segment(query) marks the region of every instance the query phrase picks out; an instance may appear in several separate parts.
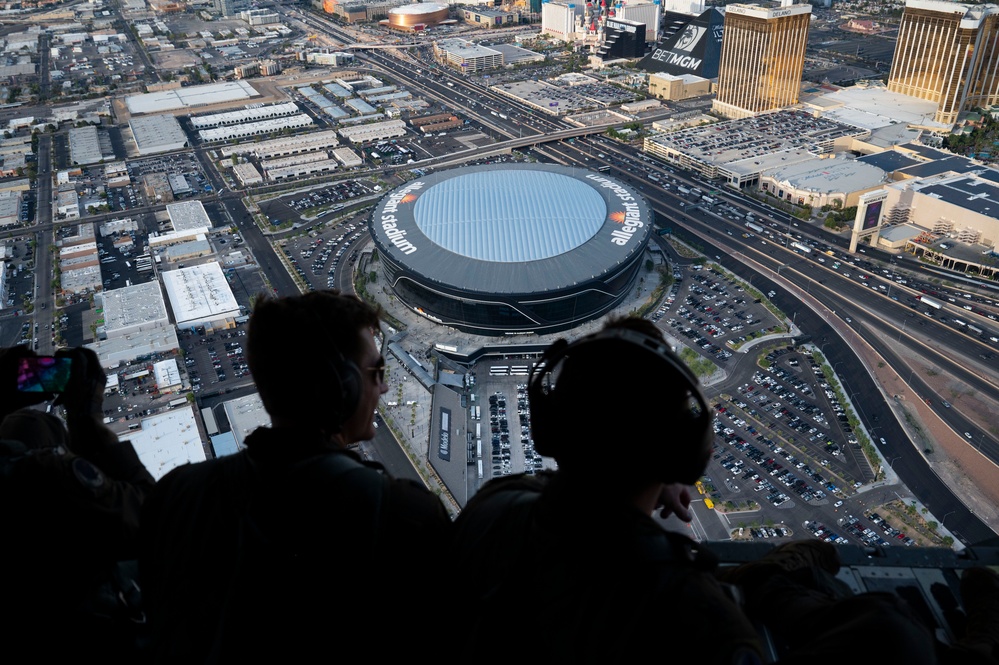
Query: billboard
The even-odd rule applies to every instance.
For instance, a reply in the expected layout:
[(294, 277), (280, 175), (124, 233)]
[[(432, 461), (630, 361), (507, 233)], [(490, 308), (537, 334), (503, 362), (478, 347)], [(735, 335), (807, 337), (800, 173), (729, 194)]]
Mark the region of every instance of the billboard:
[(879, 200), (871, 203), (866, 206), (866, 207), (861, 230), (866, 230), (871, 229), (877, 226), (881, 217), (881, 213), (884, 201)]
[[(711, 8), (696, 17), (668, 13), (666, 19), (667, 26), (672, 21), (676, 28), (664, 35), (649, 54), (639, 62), (639, 68), (648, 72), (664, 73), (676, 76), (690, 74), (706, 78), (717, 78), (724, 24), (723, 14), (716, 8)], [(684, 22), (677, 22), (678, 17), (682, 18)]]
[(445, 461), (450, 461), (451, 444), (450, 437), (451, 413), (449, 409), (440, 408), (440, 429), (438, 433), (438, 457)]
[(880, 224), (884, 206), (888, 193), (884, 190), (874, 190), (862, 194), (858, 200), (857, 213), (853, 225), (854, 233), (866, 235), (875, 230)]

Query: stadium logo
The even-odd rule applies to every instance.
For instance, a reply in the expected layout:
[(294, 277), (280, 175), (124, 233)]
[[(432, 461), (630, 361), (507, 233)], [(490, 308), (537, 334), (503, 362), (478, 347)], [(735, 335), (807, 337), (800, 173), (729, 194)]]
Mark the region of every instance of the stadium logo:
[(625, 211), (620, 211), (611, 213), (610, 220), (623, 226), (611, 232), (611, 243), (622, 247), (628, 244), (633, 236), (644, 224), (641, 220), (640, 215), (640, 211), (637, 203), (627, 203)]
[(398, 220), (395, 215), (400, 204), (414, 202), (419, 196), (411, 192), (424, 188), (424, 182), (414, 182), (401, 190), (392, 194), (383, 209), (380, 220), (383, 231), (390, 242), (405, 254), (410, 254), (417, 251), (417, 247), (406, 239), (407, 232), (398, 228)]

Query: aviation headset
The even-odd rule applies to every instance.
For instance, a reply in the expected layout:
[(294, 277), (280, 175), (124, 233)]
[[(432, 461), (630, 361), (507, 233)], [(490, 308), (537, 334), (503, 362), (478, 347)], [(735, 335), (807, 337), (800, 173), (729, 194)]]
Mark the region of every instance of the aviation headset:
[[(354, 412), (359, 405), (362, 388), (362, 374), (356, 363), (344, 356), (339, 346), (326, 329), (326, 324), (312, 306), (304, 306), (303, 310), (311, 320), (322, 348), (318, 350), (314, 367), (306, 369), (316, 377), (318, 389), (313, 392), (313, 412), (321, 416), (322, 421), (332, 426), (330, 432), (339, 432), (342, 428), (343, 424)], [(324, 398), (327, 394), (335, 399), (335, 404)]]
[[(532, 433), (537, 453), (558, 459), (572, 458), (573, 447), (579, 455), (599, 454), (608, 451), (615, 441), (586, 441), (586, 427), (568, 427), (572, 423), (587, 418), (587, 399), (596, 403), (607, 398), (608, 388), (624, 388), (632, 397), (638, 412), (594, 417), (620, 419), (609, 427), (623, 443), (622, 451), (631, 461), (652, 470), (658, 481), (692, 483), (702, 475), (710, 443), (712, 415), (695, 376), (683, 361), (663, 342), (631, 329), (608, 328), (570, 343), (561, 338), (550, 346), (532, 371), (528, 387)], [(598, 385), (603, 367), (613, 374), (632, 374), (645, 379), (625, 386)], [(572, 385), (557, 383), (558, 375), (570, 366), (573, 370)], [(668, 440), (664, 441), (648, 423), (657, 419)], [(630, 366), (634, 356), (642, 357), (641, 363)], [(620, 362), (628, 362), (630, 367), (621, 367)]]
[(331, 354), (324, 359), (326, 367), (324, 373), (334, 394), (340, 396), (336, 405), (326, 404), (321, 407), (327, 413), (328, 422), (335, 424), (335, 431), (340, 431), (344, 422), (354, 413), (360, 401), (361, 389), (361, 372), (357, 365), (351, 360), (346, 358), (331, 341)]

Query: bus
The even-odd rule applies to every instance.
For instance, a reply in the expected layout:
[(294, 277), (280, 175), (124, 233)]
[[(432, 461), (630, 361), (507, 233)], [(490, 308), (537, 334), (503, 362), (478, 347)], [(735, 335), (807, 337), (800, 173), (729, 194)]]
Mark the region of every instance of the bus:
[(757, 233), (763, 233), (764, 229), (759, 225), (752, 222), (746, 222), (745, 227)]
[(806, 254), (811, 253), (811, 248), (806, 245), (798, 242), (792, 243), (792, 247)]

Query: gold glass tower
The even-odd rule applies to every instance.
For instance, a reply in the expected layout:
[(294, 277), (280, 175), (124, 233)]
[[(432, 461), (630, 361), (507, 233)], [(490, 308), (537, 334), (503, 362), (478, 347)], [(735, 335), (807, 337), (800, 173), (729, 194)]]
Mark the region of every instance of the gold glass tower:
[(712, 107), (713, 111), (728, 118), (743, 118), (767, 111), (786, 107), (798, 103), (812, 6), (784, 1), (770, 5), (752, 4), (728, 4), (725, 9), (724, 32), (720, 58), (717, 91)]
[(888, 84), (888, 90), (939, 103), (934, 120), (945, 125), (955, 124), (961, 111), (995, 105), (999, 99), (999, 8), (995, 5), (974, 5), (936, 0), (907, 0), (900, 26)]

